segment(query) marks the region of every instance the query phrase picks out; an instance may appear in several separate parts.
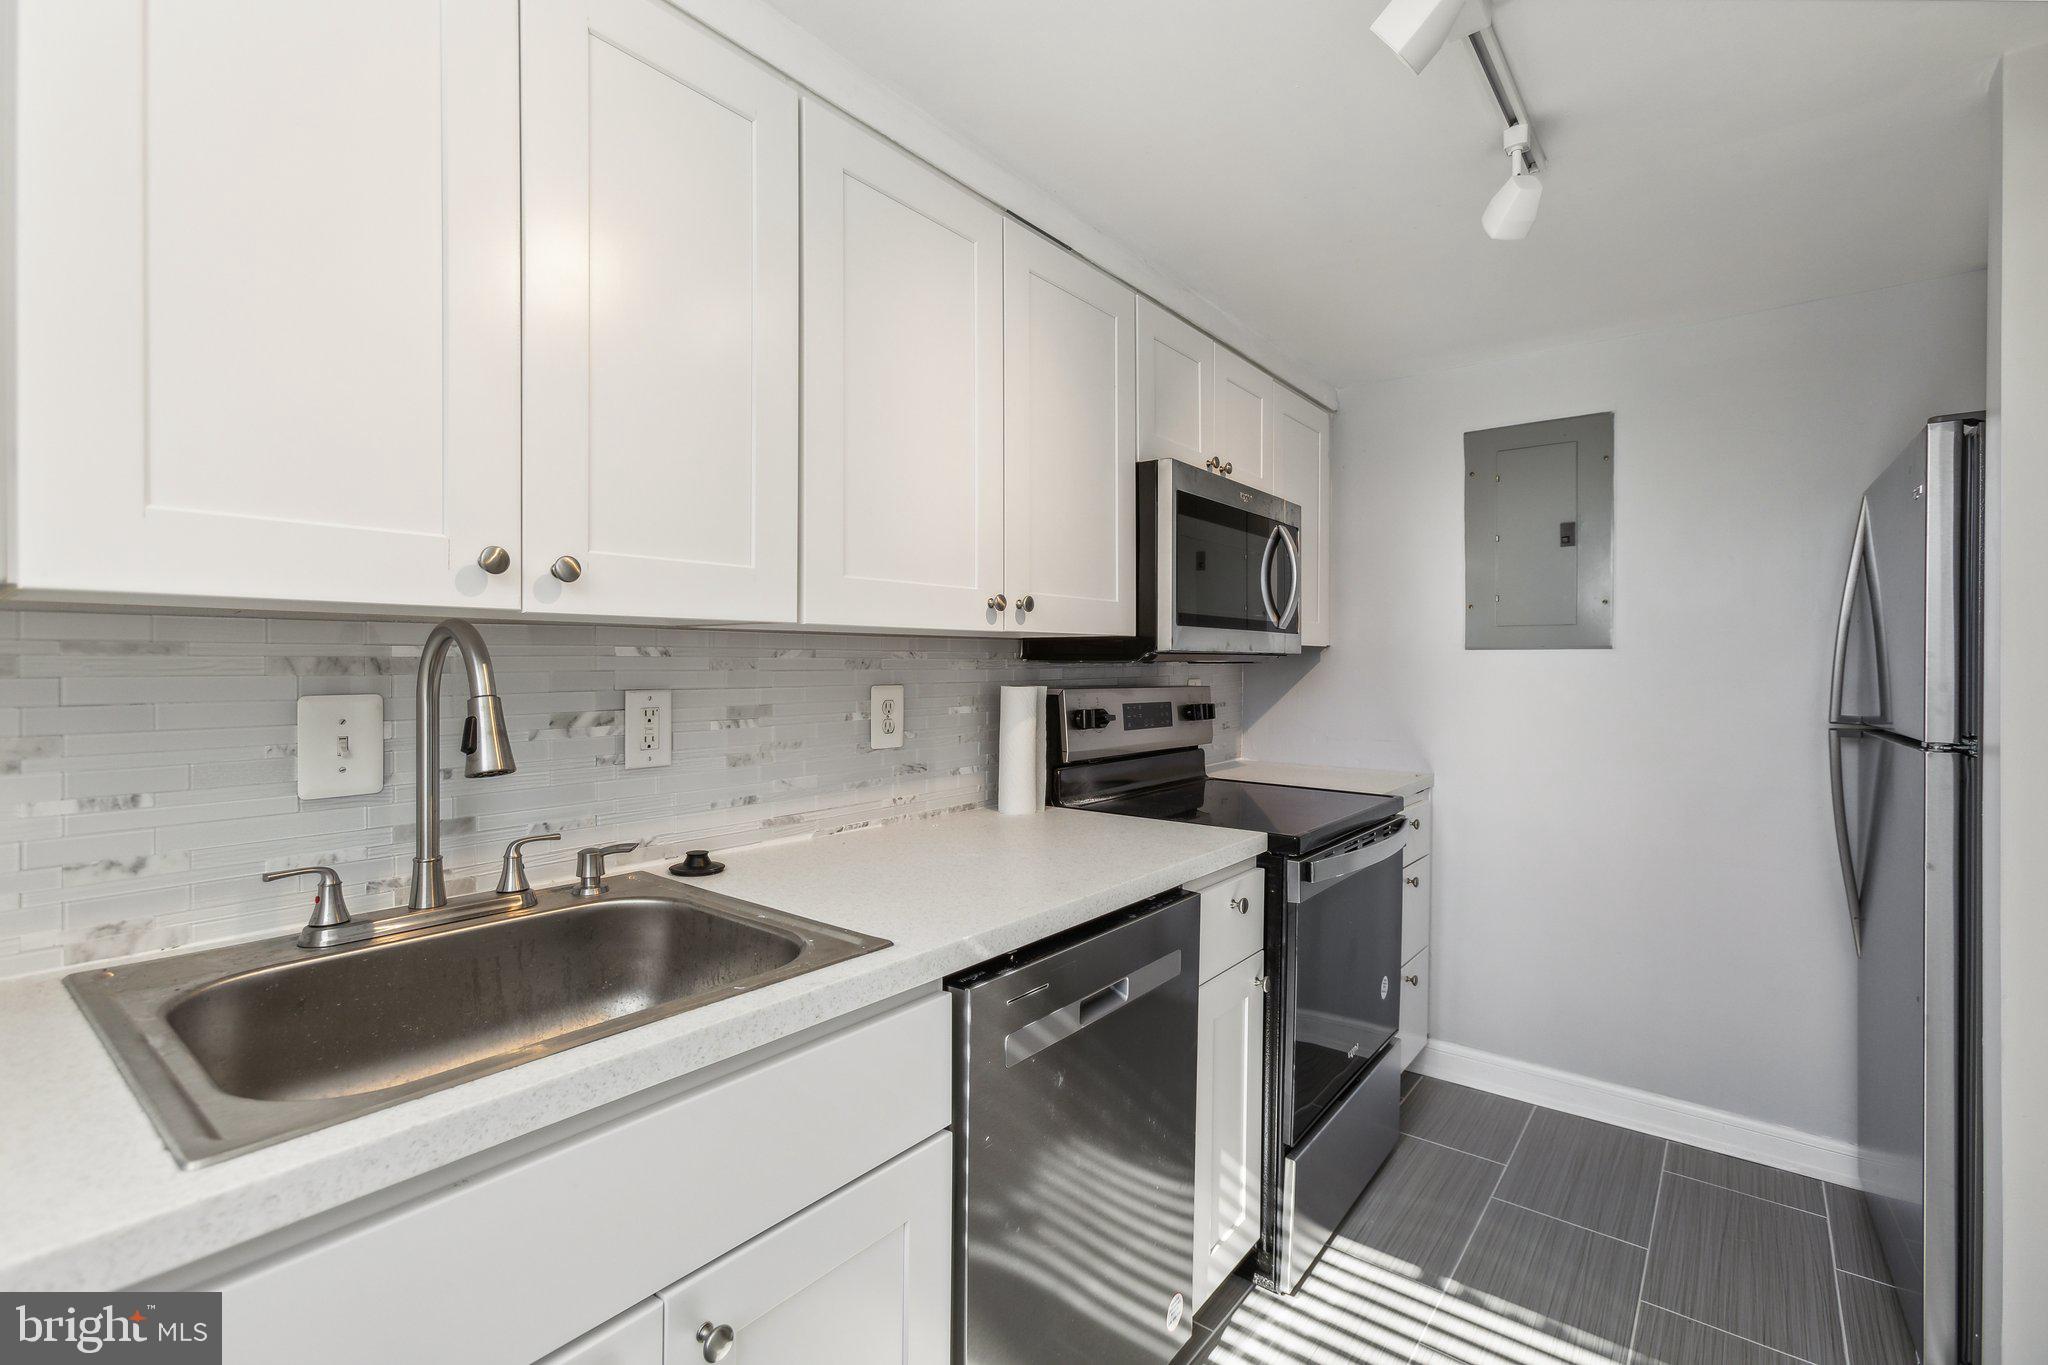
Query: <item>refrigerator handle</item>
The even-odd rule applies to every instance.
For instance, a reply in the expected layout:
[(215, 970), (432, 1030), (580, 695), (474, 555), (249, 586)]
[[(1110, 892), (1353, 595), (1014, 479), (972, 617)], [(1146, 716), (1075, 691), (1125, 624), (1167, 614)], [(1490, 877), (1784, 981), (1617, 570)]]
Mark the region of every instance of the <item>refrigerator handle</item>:
[(1854, 945), (1859, 958), (1862, 954), (1862, 910), (1859, 879), (1854, 863), (1854, 857), (1848, 822), (1843, 774), (1842, 753), (1843, 729), (1831, 727), (1828, 733), (1830, 772), (1833, 816), (1840, 867)]
[[(1860, 506), (1840, 604), (1834, 646), (1827, 719), (1829, 725), (1856, 724), (1888, 715), (1888, 693), (1881, 619), (1870, 555), (1869, 507), (1867, 501)], [(1871, 625), (1876, 659), (1877, 712), (1875, 718), (1851, 718), (1843, 713), (1847, 658), (1858, 582), (1867, 589), (1871, 603)]]

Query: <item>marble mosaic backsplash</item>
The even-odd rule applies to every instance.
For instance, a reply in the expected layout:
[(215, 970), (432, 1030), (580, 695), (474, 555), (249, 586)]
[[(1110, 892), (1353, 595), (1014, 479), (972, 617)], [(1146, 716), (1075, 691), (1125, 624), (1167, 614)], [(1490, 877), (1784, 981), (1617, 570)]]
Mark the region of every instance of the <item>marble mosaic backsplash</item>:
[[(0, 624), (0, 977), (299, 926), (311, 895), (305, 882), (261, 883), (261, 872), (324, 862), (341, 873), (353, 910), (383, 909), (405, 898), (413, 849), (414, 683), (427, 623), (4, 610)], [(1240, 665), (1051, 665), (1021, 661), (1017, 643), (1005, 641), (513, 623), (479, 626), (493, 655), (519, 770), (502, 778), (461, 777), (462, 669), (452, 655), (443, 681), (442, 832), (450, 895), (494, 885), (502, 845), (518, 835), (561, 831), (563, 842), (528, 847), (534, 883), (568, 878), (577, 845), (634, 839), (661, 856), (928, 816), (993, 802), (999, 687), (1010, 682), (1206, 682), (1217, 692), (1217, 757), (1238, 753), (1243, 678)], [(307, 801), (296, 796), (296, 698), (331, 693), (381, 693), (385, 707), (385, 786), (373, 795)], [(624, 768), (623, 690), (672, 690), (672, 766)], [(869, 748), (868, 688), (875, 683), (904, 683), (906, 739), (900, 750)]]

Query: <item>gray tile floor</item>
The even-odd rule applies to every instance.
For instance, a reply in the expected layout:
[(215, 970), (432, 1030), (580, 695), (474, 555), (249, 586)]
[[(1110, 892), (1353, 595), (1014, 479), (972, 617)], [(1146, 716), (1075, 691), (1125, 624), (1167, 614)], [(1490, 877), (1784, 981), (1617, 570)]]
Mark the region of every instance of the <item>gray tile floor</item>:
[(1637, 1365), (1912, 1365), (1915, 1356), (1860, 1193), (1805, 1177), (1427, 1078), (1412, 1078), (1403, 1105), (1404, 1138), (1298, 1294), (1286, 1299), (1253, 1290), (1188, 1353), (1213, 1365), (1551, 1365), (1614, 1361)]

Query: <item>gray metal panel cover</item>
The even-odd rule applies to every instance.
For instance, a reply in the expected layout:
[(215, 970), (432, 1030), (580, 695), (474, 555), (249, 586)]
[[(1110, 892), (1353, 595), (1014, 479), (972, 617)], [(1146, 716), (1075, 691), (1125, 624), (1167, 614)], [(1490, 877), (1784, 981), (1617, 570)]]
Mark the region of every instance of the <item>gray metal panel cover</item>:
[(1599, 648), (1611, 647), (1613, 582), (1612, 539), (1613, 413), (1598, 413), (1467, 433), (1465, 437), (1466, 495), (1466, 645), (1468, 649)]

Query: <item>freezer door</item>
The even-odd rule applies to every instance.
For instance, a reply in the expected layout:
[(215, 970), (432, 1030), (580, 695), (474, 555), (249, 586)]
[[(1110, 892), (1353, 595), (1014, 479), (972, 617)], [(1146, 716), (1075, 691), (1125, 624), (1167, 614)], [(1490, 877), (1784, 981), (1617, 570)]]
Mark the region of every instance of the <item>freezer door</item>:
[(1962, 564), (1962, 422), (1936, 422), (1869, 487), (1860, 508), (1846, 575), (1836, 640), (1830, 722), (1863, 725), (1930, 742), (1953, 743), (1962, 739), (1959, 712), (1959, 574)]
[(1862, 952), (1858, 960), (1858, 1135), (1864, 1184), (1883, 1249), (1926, 1365), (1953, 1361), (1958, 1309), (1958, 1217), (1960, 1200), (1957, 1006), (1961, 768), (1967, 755), (1928, 751), (1880, 734), (1853, 732), (1839, 736), (1860, 910)]

